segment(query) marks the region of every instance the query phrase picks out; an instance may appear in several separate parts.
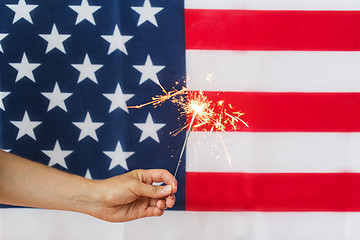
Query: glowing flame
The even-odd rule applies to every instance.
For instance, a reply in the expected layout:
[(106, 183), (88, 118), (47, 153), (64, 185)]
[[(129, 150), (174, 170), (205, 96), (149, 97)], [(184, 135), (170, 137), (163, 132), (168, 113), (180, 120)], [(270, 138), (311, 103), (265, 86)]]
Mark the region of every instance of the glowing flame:
[[(189, 92), (184, 86), (181, 90), (174, 89), (168, 92), (160, 85), (164, 94), (152, 97), (152, 101), (139, 105), (134, 106), (130, 106), (127, 108), (141, 108), (145, 106), (152, 105), (156, 108), (166, 101), (170, 101), (179, 107), (179, 111), (181, 111), (181, 115), (191, 116), (195, 113), (197, 122), (192, 128), (198, 128), (204, 125), (212, 126), (210, 131), (220, 131), (224, 132), (226, 130), (226, 126), (230, 125), (234, 130), (238, 130), (238, 123), (240, 122), (247, 127), (249, 127), (247, 123), (240, 118), (245, 114), (239, 111), (234, 111), (232, 105), (228, 104), (226, 109), (225, 101), (221, 100), (214, 103), (205, 96), (203, 91), (195, 92)], [(175, 136), (180, 132), (188, 127), (189, 123), (170, 133)], [(233, 111), (231, 113), (227, 112), (227, 108)]]
[(193, 127), (196, 128), (206, 124), (211, 126), (211, 131), (220, 131), (224, 132), (229, 124), (234, 130), (238, 130), (238, 123), (240, 122), (247, 127), (249, 127), (247, 123), (240, 118), (245, 114), (243, 112), (237, 111), (228, 112), (227, 109), (233, 110), (233, 108), (229, 103), (226, 110), (226, 105), (224, 100), (220, 100), (214, 103), (207, 98), (202, 91), (200, 91), (189, 96), (188, 104), (184, 108), (186, 114), (189, 115), (195, 113), (198, 123)]

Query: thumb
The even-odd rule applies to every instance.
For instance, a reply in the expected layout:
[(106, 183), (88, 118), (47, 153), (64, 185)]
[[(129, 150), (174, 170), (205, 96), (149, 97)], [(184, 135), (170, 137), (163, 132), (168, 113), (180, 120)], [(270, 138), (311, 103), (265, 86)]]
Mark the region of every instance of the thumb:
[(160, 186), (156, 186), (143, 183), (140, 183), (137, 188), (134, 192), (139, 196), (141, 196), (153, 198), (162, 198), (167, 196), (171, 194), (172, 192), (172, 186), (170, 185)]

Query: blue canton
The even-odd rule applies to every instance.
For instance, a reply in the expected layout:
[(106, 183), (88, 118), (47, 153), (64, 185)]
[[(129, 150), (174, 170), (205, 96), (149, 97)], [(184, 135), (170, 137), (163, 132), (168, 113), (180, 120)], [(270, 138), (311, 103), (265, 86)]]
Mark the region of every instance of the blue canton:
[[(174, 173), (177, 164), (177, 160), (185, 135), (181, 133), (175, 137), (169, 134), (185, 124), (185, 117), (181, 117), (177, 107), (168, 101), (158, 107), (149, 106), (139, 109), (127, 108), (150, 101), (153, 96), (163, 94), (159, 82), (166, 90), (181, 89), (185, 84), (184, 2), (177, 0), (68, 0), (7, 0), (0, 3), (0, 89), (1, 133), (0, 144), (2, 149), (21, 156), (67, 172), (94, 179), (104, 179), (136, 169), (164, 168)], [(183, 161), (178, 174), (179, 188), (175, 209), (185, 209), (185, 162)]]

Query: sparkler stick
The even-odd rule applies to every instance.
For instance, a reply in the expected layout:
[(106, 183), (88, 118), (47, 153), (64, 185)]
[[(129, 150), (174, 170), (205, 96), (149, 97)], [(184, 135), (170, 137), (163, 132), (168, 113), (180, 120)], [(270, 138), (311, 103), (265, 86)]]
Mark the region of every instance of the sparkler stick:
[(181, 160), (185, 149), (189, 138), (192, 127), (193, 127), (194, 121), (196, 117), (196, 113), (194, 112), (189, 126), (188, 130), (186, 134), (186, 137), (183, 145), (182, 148), (179, 158), (178, 163), (174, 174), (173, 183), (175, 179), (180, 165), (181, 164)]

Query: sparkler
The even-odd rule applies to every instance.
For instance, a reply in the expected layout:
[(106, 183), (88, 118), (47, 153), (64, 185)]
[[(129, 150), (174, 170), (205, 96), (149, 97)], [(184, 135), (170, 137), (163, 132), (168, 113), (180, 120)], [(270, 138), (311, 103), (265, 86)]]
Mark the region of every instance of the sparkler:
[(188, 141), (190, 134), (191, 130), (193, 126), (196, 115), (196, 113), (194, 113), (189, 126), (188, 131), (187, 131), (185, 140), (183, 144), (182, 148), (177, 165), (174, 175), (174, 177), (172, 183), (174, 183), (179, 167), (180, 166), (182, 157)]
[[(247, 127), (249, 127), (247, 123), (240, 118), (245, 114), (233, 109), (232, 105), (228, 104), (226, 109), (225, 106), (225, 101), (221, 100), (214, 103), (207, 98), (202, 91), (196, 92), (189, 92), (184, 86), (181, 90), (174, 89), (168, 92), (159, 84), (164, 94), (152, 97), (152, 101), (136, 106), (130, 106), (127, 108), (141, 108), (150, 105), (157, 107), (169, 100), (176, 105), (178, 105), (181, 112), (181, 115), (192, 116), (190, 123), (186, 124), (173, 132), (169, 134), (175, 136), (183, 130), (188, 128), (186, 135), (178, 161), (174, 176), (173, 183), (175, 179), (190, 135), (191, 130), (194, 128), (198, 128), (205, 125), (211, 126), (210, 132), (217, 131), (225, 132), (227, 126), (231, 126), (234, 130), (238, 130), (238, 123), (241, 123)], [(230, 158), (225, 146), (224, 147), (229, 161), (231, 165), (231, 162)], [(230, 109), (230, 114), (227, 109)]]

